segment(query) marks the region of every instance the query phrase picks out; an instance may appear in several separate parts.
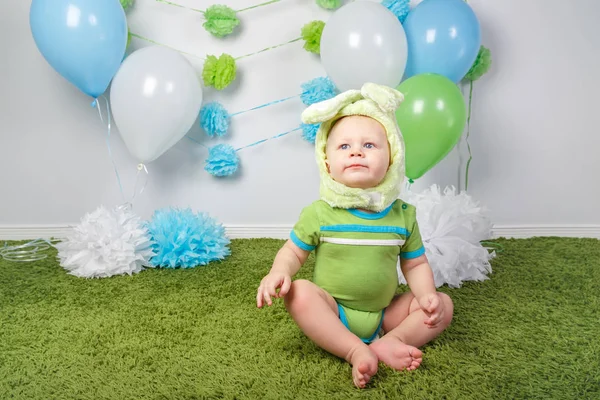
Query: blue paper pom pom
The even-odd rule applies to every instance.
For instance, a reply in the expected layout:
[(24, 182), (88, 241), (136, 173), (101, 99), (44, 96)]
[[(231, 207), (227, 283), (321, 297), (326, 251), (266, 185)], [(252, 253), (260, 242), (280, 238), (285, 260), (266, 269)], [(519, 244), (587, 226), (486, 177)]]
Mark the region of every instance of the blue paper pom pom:
[(410, 11), (410, 0), (383, 0), (381, 4), (387, 8), (398, 18), (401, 23), (405, 23), (404, 22), (407, 16)]
[(225, 235), (225, 228), (205, 213), (195, 213), (190, 209), (181, 210), (174, 208), (156, 210), (153, 217), (147, 224), (148, 230), (153, 243), (152, 248), (156, 255), (150, 259), (150, 263), (156, 267), (173, 268), (190, 268), (200, 265), (205, 265), (213, 261), (223, 259), (230, 254), (229, 246), (230, 241)]
[(235, 150), (232, 146), (225, 144), (219, 144), (209, 148), (209, 155), (205, 163), (204, 169), (212, 175), (215, 176), (227, 176), (231, 175), (237, 171), (239, 164), (239, 159)]
[(312, 124), (306, 124), (302, 123), (301, 125), (302, 131), (302, 137), (307, 141), (313, 144), (315, 144), (316, 135), (319, 128), (321, 124), (320, 123)]
[(200, 111), (200, 123), (201, 127), (210, 137), (219, 136), (219, 137), (223, 136), (227, 133), (229, 126), (230, 116), (226, 109), (218, 102), (211, 102), (204, 105)]
[(332, 81), (327, 77), (318, 77), (301, 85), (302, 89), (301, 100), (305, 105), (309, 105), (335, 97), (337, 93), (337, 89)]

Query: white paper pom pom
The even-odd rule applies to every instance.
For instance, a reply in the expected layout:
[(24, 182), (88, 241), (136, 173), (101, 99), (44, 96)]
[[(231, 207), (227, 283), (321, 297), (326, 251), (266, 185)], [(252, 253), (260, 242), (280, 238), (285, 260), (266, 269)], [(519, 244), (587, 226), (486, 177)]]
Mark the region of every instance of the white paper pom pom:
[(140, 272), (144, 266), (149, 266), (149, 260), (154, 254), (151, 248), (151, 240), (146, 229), (138, 216), (131, 212), (130, 207), (122, 206), (109, 210), (101, 206), (93, 212), (87, 214), (82, 218), (80, 223), (66, 239), (56, 245), (61, 266), (74, 276), (91, 278), (127, 274), (131, 275)]
[[(495, 256), (495, 252), (489, 252), (480, 242), (491, 238), (492, 223), (485, 214), (485, 210), (465, 192), (457, 193), (454, 187), (446, 188), (443, 193), (437, 185), (433, 186), (419, 194), (409, 191), (402, 194), (402, 199), (408, 203), (414, 205), (417, 210), (417, 220), (429, 263), (434, 273), (435, 286), (439, 287), (446, 283), (450, 287), (460, 287), (463, 281), (483, 281), (492, 270), (489, 260)], [(406, 284), (406, 281), (399, 270), (400, 283)]]

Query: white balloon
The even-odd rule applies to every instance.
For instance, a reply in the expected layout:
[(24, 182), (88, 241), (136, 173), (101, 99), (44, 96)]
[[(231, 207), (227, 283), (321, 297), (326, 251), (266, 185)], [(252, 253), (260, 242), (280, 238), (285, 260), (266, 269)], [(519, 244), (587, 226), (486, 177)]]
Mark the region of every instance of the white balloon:
[(202, 102), (202, 87), (193, 67), (185, 57), (173, 50), (159, 46), (151, 46), (137, 50), (126, 58), (112, 81), (110, 93), (110, 101), (114, 120), (129, 152), (140, 162), (151, 162), (160, 156), (186, 135), (197, 118)]
[(327, 74), (341, 92), (351, 89), (360, 89), (364, 83), (371, 82), (396, 88), (400, 83), (406, 66), (407, 56), (407, 41), (404, 29), (396, 16), (389, 10), (379, 3), (361, 0), (346, 4), (334, 12), (326, 23), (321, 36), (320, 49), (321, 61)]

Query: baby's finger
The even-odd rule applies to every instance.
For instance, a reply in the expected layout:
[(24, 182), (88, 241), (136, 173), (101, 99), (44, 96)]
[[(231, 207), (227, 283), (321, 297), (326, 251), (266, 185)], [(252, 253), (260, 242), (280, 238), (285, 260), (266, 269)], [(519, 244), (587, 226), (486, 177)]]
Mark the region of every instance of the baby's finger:
[(430, 300), (428, 299), (423, 299), (419, 301), (419, 305), (422, 311), (427, 314), (429, 313)]
[(435, 324), (437, 325), (443, 320), (444, 312), (442, 309), (441, 311), (437, 312), (436, 315)]
[(435, 312), (431, 313), (426, 311), (423, 312), (426, 314), (426, 319), (425, 319), (427, 323), (432, 323), (435, 321), (437, 313)]
[(439, 298), (437, 295), (433, 295), (435, 296), (430, 297), (429, 301), (430, 301), (428, 306), (427, 309), (430, 313), (434, 313), (439, 306)]
[(259, 287), (257, 293), (256, 297), (257, 307), (260, 308), (263, 306), (262, 289), (262, 287)]
[(436, 312), (432, 314), (429, 320), (429, 324), (428, 324), (430, 328), (434, 328), (437, 327), (441, 320), (441, 316), (439, 312)]
[(283, 297), (284, 296), (288, 293), (291, 286), (291, 278), (286, 276), (279, 292), (279, 297)]
[(272, 302), (271, 297), (267, 291), (263, 291), (263, 298), (264, 298), (266, 303), (270, 306), (272, 305)]
[(422, 309), (423, 312), (426, 316), (428, 320), (431, 316), (431, 311), (430, 313), (427, 309), (423, 308)]
[(433, 305), (433, 301), (434, 297), (432, 296), (427, 298), (427, 304), (423, 307), (423, 311), (429, 314), (426, 315), (430, 315), (433, 312), (435, 311), (435, 307)]
[(276, 285), (272, 284), (274, 285), (270, 285), (267, 287), (267, 291), (271, 297), (277, 297), (277, 294), (276, 289), (277, 285)]
[(425, 323), (429, 329), (435, 328), (437, 326), (437, 322), (434, 320), (430, 319), (426, 320)]

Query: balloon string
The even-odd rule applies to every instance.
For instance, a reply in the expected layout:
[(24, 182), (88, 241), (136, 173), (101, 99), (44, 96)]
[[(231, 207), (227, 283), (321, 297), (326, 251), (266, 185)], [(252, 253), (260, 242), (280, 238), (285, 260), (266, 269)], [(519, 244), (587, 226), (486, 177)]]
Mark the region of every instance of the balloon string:
[(0, 249), (0, 257), (7, 261), (24, 262), (38, 261), (46, 258), (48, 254), (41, 254), (41, 252), (53, 247), (53, 242), (59, 242), (60, 240), (52, 239), (54, 240), (37, 239), (27, 243), (13, 246), (8, 246), (6, 241), (4, 244), (4, 248)]
[[(469, 153), (469, 158), (466, 164), (465, 175), (465, 192), (468, 187), (468, 180), (469, 168), (472, 157), (470, 146), (468, 140), (470, 132), (470, 127), (471, 107), (472, 95), (473, 81), (470, 81), (470, 88), (469, 101), (468, 110), (467, 127), (466, 142)], [(462, 165), (462, 155), (459, 151), (460, 163)], [(459, 175), (459, 189), (461, 185), (460, 182), (460, 172)], [(464, 0), (465, 3), (468, 4), (468, 0)], [(463, 95), (465, 94), (461, 87), (461, 91), (463, 91)]]
[[(119, 173), (112, 152), (110, 144), (111, 128), (111, 120), (109, 102), (103, 94), (101, 97), (105, 100), (106, 104), (107, 114), (107, 133), (106, 142), (110, 159), (112, 163), (115, 173), (123, 202), (125, 202), (125, 197), (123, 188)], [(95, 99), (91, 106), (97, 106), (100, 118), (100, 119), (104, 124), (104, 119), (102, 115), (101, 106)]]
[(467, 128), (466, 141), (467, 146), (469, 154), (469, 158), (466, 164), (465, 179), (465, 192), (468, 188), (469, 178), (469, 172), (470, 164), (472, 160), (472, 154), (469, 142), (470, 130), (471, 111), (472, 107), (473, 83), (473, 81), (470, 81), (469, 99), (468, 106)]
[[(462, 181), (463, 179), (462, 174), (462, 170), (464, 162), (464, 160), (462, 152), (462, 145), (463, 135), (461, 135), (461, 139), (456, 147), (458, 151), (459, 163), (457, 169), (457, 182), (459, 191), (463, 191)], [(463, 85), (461, 81), (460, 88), (461, 94), (464, 98), (465, 94), (464, 89), (464, 83)]]
[(499, 253), (503, 251), (505, 249), (504, 248), (501, 244), (493, 242), (487, 241), (481, 241), (480, 244), (487, 249), (492, 250), (493, 250)]
[[(133, 193), (133, 194), (130, 202), (132, 206), (137, 195), (141, 195), (144, 191), (147, 185), (148, 181), (148, 174), (149, 176), (148, 170), (145, 164), (141, 163), (139, 163), (137, 169), (138, 169), (134, 186)], [(140, 179), (140, 175), (143, 171), (145, 173), (144, 178), (144, 182), (141, 189), (138, 193), (137, 190), (138, 183)]]

